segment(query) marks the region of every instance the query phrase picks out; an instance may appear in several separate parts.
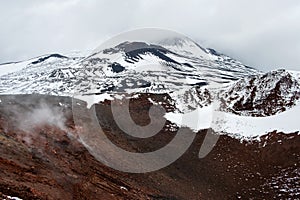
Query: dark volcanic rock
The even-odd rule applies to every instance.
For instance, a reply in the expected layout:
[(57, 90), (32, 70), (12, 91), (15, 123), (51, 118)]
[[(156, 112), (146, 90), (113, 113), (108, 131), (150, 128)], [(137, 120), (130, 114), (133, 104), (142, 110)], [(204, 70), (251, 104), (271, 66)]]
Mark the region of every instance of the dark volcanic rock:
[(32, 64), (37, 64), (43, 62), (48, 59), (52, 57), (59, 58), (66, 58), (68, 57), (58, 54), (53, 54), (46, 56), (38, 59), (38, 60), (32, 62)]
[(118, 63), (114, 63), (109, 66), (111, 67), (113, 72), (118, 73), (124, 71), (125, 67), (124, 67)]

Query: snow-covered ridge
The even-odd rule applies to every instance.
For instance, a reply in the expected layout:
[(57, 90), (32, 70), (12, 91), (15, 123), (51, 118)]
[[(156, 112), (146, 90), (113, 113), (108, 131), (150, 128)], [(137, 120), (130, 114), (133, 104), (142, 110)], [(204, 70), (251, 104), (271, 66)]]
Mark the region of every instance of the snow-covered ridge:
[(58, 54), (50, 54), (31, 59), (27, 61), (20, 62), (0, 65), (0, 94), (30, 94), (34, 93), (43, 94), (62, 95), (71, 94), (72, 89), (75, 82), (76, 82), (75, 75), (78, 70), (78, 65), (79, 61), (83, 59), (82, 57), (68, 57)]
[[(190, 40), (183, 38), (178, 45), (178, 41), (172, 45), (159, 45), (159, 42), (153, 44), (145, 42), (123, 42), (117, 45), (99, 51), (90, 55), (85, 58), (80, 57), (52, 56), (48, 55), (15, 64), (8, 64), (1, 68), (0, 85), (0, 93), (5, 94), (28, 94), (35, 93), (57, 95), (71, 96), (75, 93), (86, 94), (86, 95), (95, 94), (122, 92), (168, 93), (173, 91), (190, 90), (191, 87), (200, 86), (200, 87), (212, 84), (224, 84), (245, 76), (258, 73), (257, 70), (244, 66), (240, 62), (221, 56), (213, 55), (210, 51), (201, 47)], [(201, 52), (204, 56), (199, 57), (196, 52)], [(6, 69), (14, 69), (12, 72)]]
[(40, 63), (45, 61), (49, 59), (57, 58), (58, 59), (65, 59), (68, 57), (58, 54), (47, 54), (49, 55), (45, 55), (34, 58), (24, 61), (16, 62), (12, 62), (0, 64), (0, 76), (6, 75), (7, 74), (16, 72), (21, 70), (28, 66)]
[[(227, 86), (220, 89), (220, 93), (212, 100), (212, 104), (200, 109), (199, 107), (194, 111), (187, 114), (177, 113), (167, 113), (165, 118), (181, 126), (186, 126), (196, 131), (200, 130), (207, 126), (206, 118), (210, 118), (211, 120), (209, 128), (220, 134), (226, 134), (239, 139), (248, 140), (257, 139), (266, 134), (274, 131), (286, 133), (295, 133), (300, 131), (299, 117), (300, 111), (300, 106), (299, 102), (300, 94), (300, 85), (299, 81), (300, 73), (295, 71), (275, 70), (267, 73), (249, 76), (234, 82)], [(188, 122), (181, 120), (185, 118), (197, 119), (197, 122), (192, 125)], [(211, 105), (214, 105), (212, 109)]]

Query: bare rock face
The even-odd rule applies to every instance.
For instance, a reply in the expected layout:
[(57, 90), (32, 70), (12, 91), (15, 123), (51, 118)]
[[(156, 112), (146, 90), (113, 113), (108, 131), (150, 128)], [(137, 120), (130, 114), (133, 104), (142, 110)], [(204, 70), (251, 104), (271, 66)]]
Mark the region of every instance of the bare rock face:
[(257, 116), (268, 116), (276, 114), (284, 111), (288, 109), (296, 104), (300, 97), (300, 85), (297, 79), (288, 72), (284, 70), (277, 70), (264, 74), (252, 76), (241, 79), (233, 84), (228, 88), (221, 92), (220, 96), (221, 104), (221, 109), (227, 111), (240, 115)]
[[(298, 133), (285, 134), (273, 132), (262, 137), (260, 141), (241, 141), (225, 135), (221, 136), (213, 150), (203, 159), (198, 158), (199, 149), (202, 145), (206, 130), (200, 131), (191, 146), (182, 157), (167, 167), (154, 172), (139, 174), (125, 173), (111, 169), (95, 159), (78, 139), (78, 132), (81, 128), (75, 126), (71, 113), (71, 98), (36, 95), (17, 95), (15, 96), (1, 96), (0, 117), (0, 195), (3, 199), (14, 196), (24, 199), (162, 199), (221, 199), (237, 199), (262, 198), (266, 199), (281, 198), (291, 198), (296, 199), (300, 197), (299, 185), (300, 181), (299, 167), (300, 163), (300, 137)], [(117, 145), (129, 151), (138, 152), (148, 152), (160, 148), (171, 140), (177, 132), (171, 131), (167, 128), (169, 121), (157, 136), (141, 140), (131, 137), (122, 132), (115, 123), (111, 114), (110, 101), (95, 105), (100, 124), (109, 138)], [(146, 94), (133, 99), (130, 104), (132, 112), (132, 119), (138, 124), (143, 125), (149, 122), (148, 111), (153, 102), (158, 102), (165, 99), (164, 95), (156, 96)], [(64, 127), (55, 121), (39, 117), (41, 120), (29, 120), (31, 126), (24, 126), (24, 117), (35, 119), (35, 116), (42, 107), (43, 114), (47, 114), (49, 108), (64, 120)], [(162, 105), (167, 109), (175, 109), (167, 105)], [(44, 107), (40, 105), (48, 105)]]

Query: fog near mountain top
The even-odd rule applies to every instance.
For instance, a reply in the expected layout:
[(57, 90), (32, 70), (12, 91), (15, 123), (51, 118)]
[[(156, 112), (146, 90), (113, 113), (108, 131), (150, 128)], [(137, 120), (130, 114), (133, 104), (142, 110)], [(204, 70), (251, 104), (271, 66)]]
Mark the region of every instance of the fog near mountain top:
[(133, 0), (129, 1), (111, 0), (67, 0), (63, 1), (55, 0), (47, 0), (43, 1), (33, 0), (23, 1), (0, 1), (0, 19), (1, 23), (0, 40), (0, 63), (26, 59), (48, 53), (68, 53), (74, 50), (92, 50), (111, 37), (125, 31), (139, 28), (150, 27), (164, 28), (179, 32), (189, 37), (204, 47), (210, 47), (239, 60), (246, 64), (265, 71), (278, 68), (284, 68), (300, 70), (300, 59), (299, 55), (300, 49), (300, 2), (296, 0), (278, 1), (280, 0), (252, 1), (228, 0), (197, 0), (185, 1), (163, 0)]

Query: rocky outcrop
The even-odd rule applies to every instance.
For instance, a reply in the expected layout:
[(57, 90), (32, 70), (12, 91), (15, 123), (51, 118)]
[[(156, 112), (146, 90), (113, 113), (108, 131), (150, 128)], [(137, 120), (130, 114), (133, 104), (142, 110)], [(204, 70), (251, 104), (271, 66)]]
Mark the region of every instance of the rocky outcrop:
[(278, 113), (282, 112), (290, 108), (296, 104), (300, 97), (300, 85), (298, 81), (292, 74), (287, 71), (283, 70), (278, 70), (263, 74), (247, 77), (239, 80), (221, 92), (219, 96), (221, 103), (221, 110), (231, 112), (239, 115), (258, 116), (267, 116), (274, 115)]

